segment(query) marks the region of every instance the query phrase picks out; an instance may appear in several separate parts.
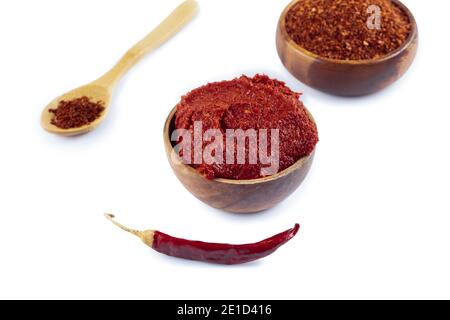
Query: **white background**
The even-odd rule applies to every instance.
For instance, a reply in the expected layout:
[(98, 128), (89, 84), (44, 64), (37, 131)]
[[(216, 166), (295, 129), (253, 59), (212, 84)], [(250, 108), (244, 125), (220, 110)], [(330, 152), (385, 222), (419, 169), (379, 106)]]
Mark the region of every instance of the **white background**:
[[(279, 14), (289, 1), (270, 0), (201, 0), (201, 12), (196, 20), (165, 46), (144, 60), (125, 77), (118, 87), (109, 117), (96, 132), (72, 139), (53, 136), (41, 130), (39, 123), (41, 109), (54, 97), (101, 75), (136, 41), (146, 34), (177, 5), (179, 1), (20, 0), (0, 2), (1, 57), (0, 62), (1, 105), (0, 110), (0, 298), (236, 298), (450, 298), (450, 228), (449, 73), (447, 16), (450, 9), (448, 1), (403, 0), (416, 16), (420, 33), (420, 47), (417, 59), (405, 77), (382, 93), (362, 98), (338, 98), (318, 92), (298, 82), (284, 69), (277, 56), (274, 35)], [(205, 83), (259, 72), (284, 80), (293, 89), (304, 93), (303, 99), (318, 122), (320, 139), (313, 168), (302, 187), (291, 197), (273, 210), (253, 215), (234, 215), (209, 208), (190, 195), (175, 178), (167, 162), (163, 148), (162, 129), (167, 115), (184, 93)], [(155, 228), (174, 235), (193, 239), (236, 243), (257, 241), (283, 230), (298, 222), (302, 224), (301, 232), (292, 242), (262, 261), (242, 266), (226, 267), (178, 260), (155, 253), (131, 236), (113, 227), (103, 216), (103, 212), (114, 212), (123, 223), (138, 228)]]

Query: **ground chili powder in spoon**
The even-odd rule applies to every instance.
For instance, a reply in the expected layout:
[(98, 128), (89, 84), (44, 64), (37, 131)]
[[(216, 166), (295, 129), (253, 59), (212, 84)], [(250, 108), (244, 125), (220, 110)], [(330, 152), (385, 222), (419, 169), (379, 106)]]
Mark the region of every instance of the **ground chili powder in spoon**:
[(101, 101), (93, 102), (87, 97), (82, 97), (68, 101), (61, 100), (56, 109), (49, 109), (49, 112), (55, 114), (50, 123), (62, 129), (78, 128), (91, 123), (101, 116), (101, 115), (105, 109), (104, 102)]
[[(297, 44), (309, 51), (323, 57), (340, 60), (363, 60), (380, 58), (399, 48), (406, 40), (411, 30), (411, 25), (407, 14), (390, 0), (301, 0), (288, 11), (285, 22), (287, 33)], [(380, 9), (379, 28), (369, 28), (368, 21), (374, 13), (368, 10), (372, 5)]]

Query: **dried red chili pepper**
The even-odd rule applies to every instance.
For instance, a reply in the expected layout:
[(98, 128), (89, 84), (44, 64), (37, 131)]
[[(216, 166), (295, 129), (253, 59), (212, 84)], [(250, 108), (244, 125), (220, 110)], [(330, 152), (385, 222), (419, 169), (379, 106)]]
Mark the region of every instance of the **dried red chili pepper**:
[(267, 239), (256, 243), (250, 244), (239, 245), (212, 243), (182, 239), (173, 237), (158, 231), (149, 230), (145, 231), (140, 231), (131, 229), (124, 226), (114, 220), (114, 215), (106, 214), (106, 218), (120, 228), (140, 238), (146, 244), (158, 252), (174, 257), (191, 260), (220, 264), (230, 265), (246, 263), (263, 258), (271, 254), (295, 236), (300, 228), (300, 224), (296, 224), (294, 228), (285, 231)]

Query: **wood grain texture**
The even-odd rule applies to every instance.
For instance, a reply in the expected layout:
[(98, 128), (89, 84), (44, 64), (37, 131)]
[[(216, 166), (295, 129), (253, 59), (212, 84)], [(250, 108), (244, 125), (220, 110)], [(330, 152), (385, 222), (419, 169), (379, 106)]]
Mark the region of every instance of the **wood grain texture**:
[(277, 51), (282, 62), (289, 72), (302, 82), (316, 89), (332, 94), (342, 96), (360, 96), (375, 93), (387, 87), (399, 79), (410, 67), (416, 55), (418, 44), (418, 29), (414, 17), (407, 7), (397, 0), (393, 0), (408, 16), (412, 26), (412, 30), (406, 42), (398, 49), (383, 58), (371, 60), (349, 61), (324, 58), (304, 49), (293, 41), (286, 31), (285, 22), (286, 16), (291, 7), (301, 0), (295, 0), (287, 6), (281, 15), (277, 28), (276, 39)]
[(176, 111), (176, 108), (171, 112), (166, 121), (164, 129), (164, 140), (167, 156), (170, 164), (175, 174), (187, 190), (200, 200), (205, 203), (215, 208), (236, 213), (250, 213), (259, 212), (273, 207), (291, 195), (301, 184), (309, 171), (313, 161), (314, 156), (314, 152), (309, 156), (301, 159), (287, 169), (273, 176), (259, 179), (249, 180), (235, 180), (221, 179), (209, 180), (202, 176), (192, 167), (183, 163), (179, 156), (173, 150), (173, 145), (170, 139), (172, 133), (175, 128), (174, 124)]

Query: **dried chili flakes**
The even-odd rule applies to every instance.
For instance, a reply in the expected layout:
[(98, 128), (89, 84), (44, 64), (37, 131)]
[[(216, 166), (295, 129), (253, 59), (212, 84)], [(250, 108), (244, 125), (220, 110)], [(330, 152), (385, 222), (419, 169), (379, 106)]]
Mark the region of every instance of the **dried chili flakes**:
[[(301, 0), (288, 11), (285, 22), (287, 32), (294, 41), (305, 49), (323, 57), (341, 60), (363, 60), (380, 58), (399, 48), (406, 40), (411, 30), (411, 25), (407, 14), (390, 0)], [(371, 27), (369, 19), (373, 18), (373, 14), (377, 14), (377, 9), (379, 14), (378, 25)]]
[(54, 125), (62, 129), (78, 128), (91, 123), (101, 116), (105, 108), (103, 101), (92, 102), (88, 97), (82, 97), (68, 101), (61, 100), (56, 109), (49, 109), (49, 112), (55, 114), (51, 122)]

